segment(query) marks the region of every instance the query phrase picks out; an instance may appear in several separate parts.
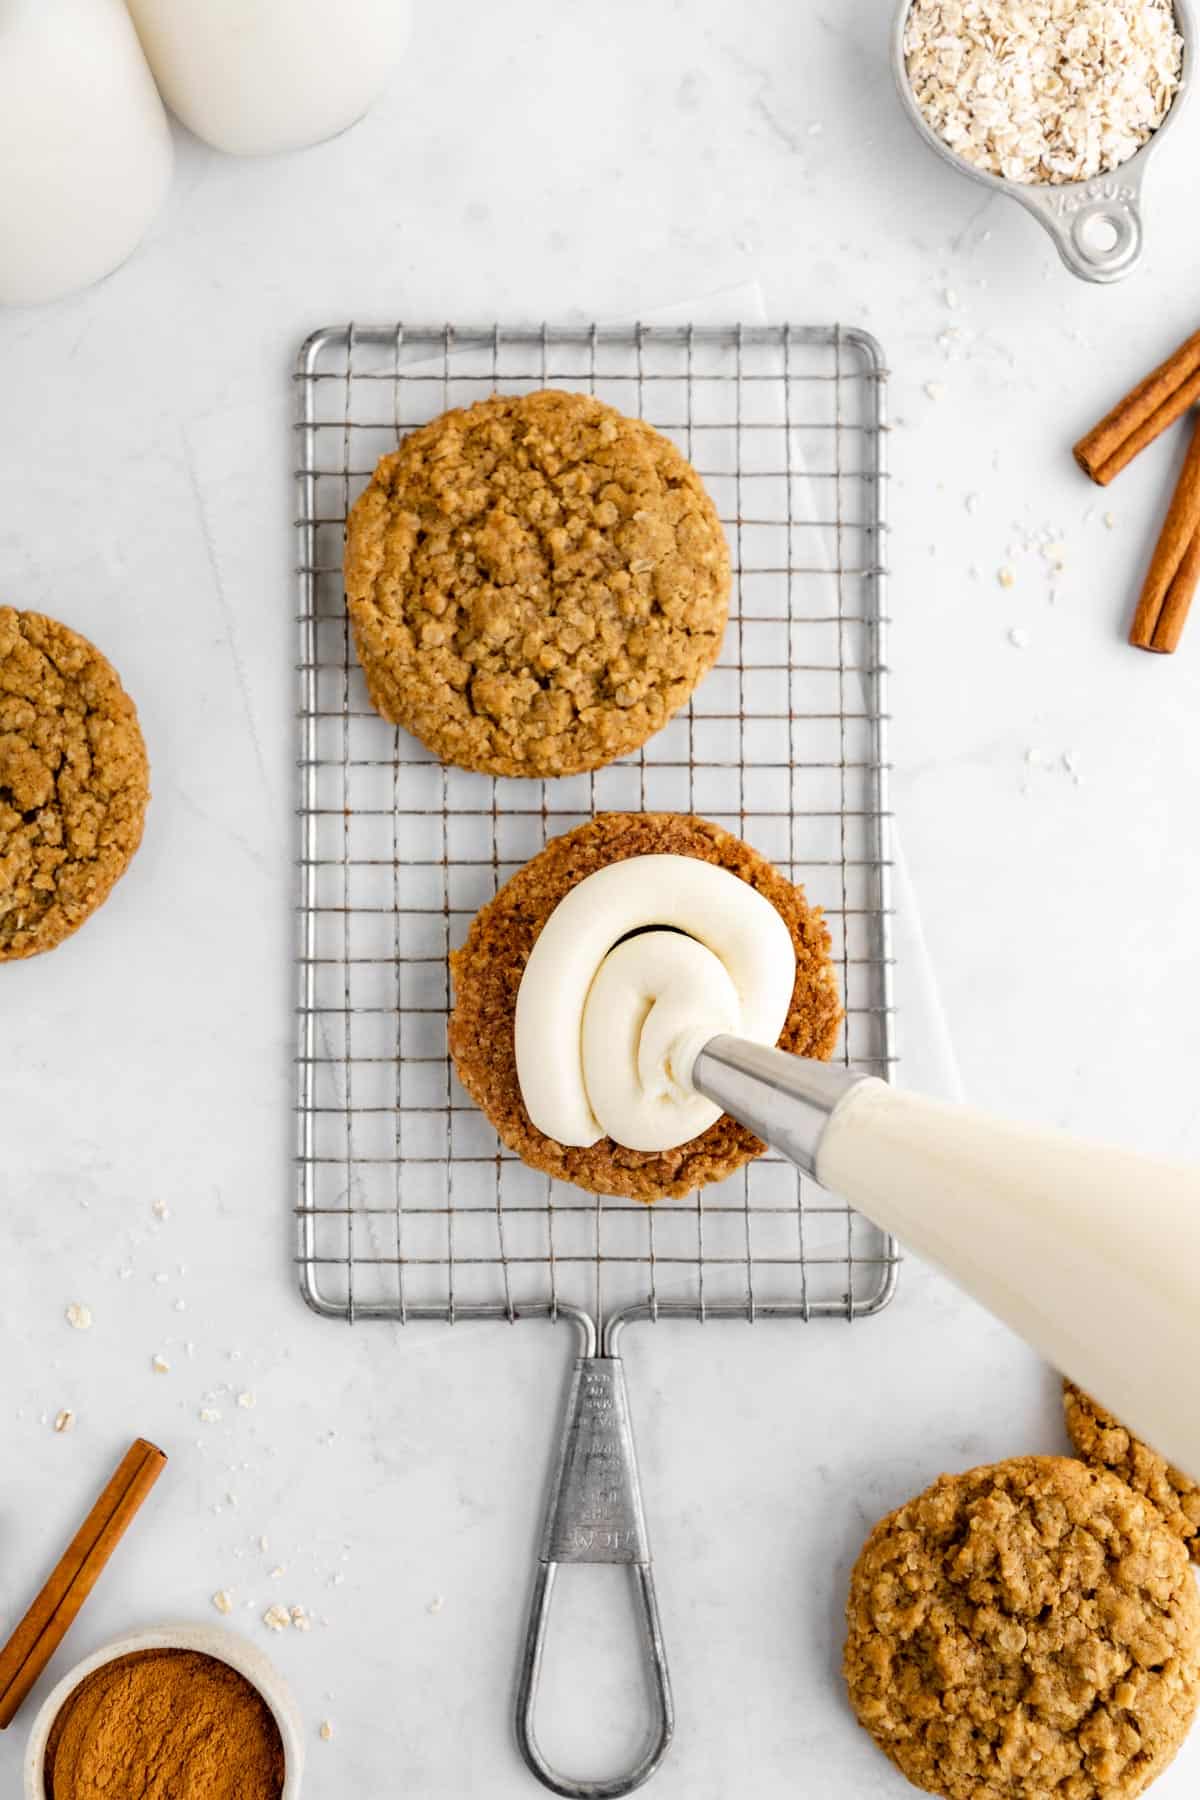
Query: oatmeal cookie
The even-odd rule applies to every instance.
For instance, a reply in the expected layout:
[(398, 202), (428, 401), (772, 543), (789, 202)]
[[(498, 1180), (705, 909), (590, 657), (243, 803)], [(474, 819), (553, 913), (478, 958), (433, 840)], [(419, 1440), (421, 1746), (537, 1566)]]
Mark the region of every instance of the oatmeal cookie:
[(111, 666), (92, 644), (71, 629), (39, 614), (0, 609), (0, 960), (23, 958), (51, 949), (76, 930), (107, 897), (139, 846), (148, 796), (148, 764), (135, 708)]
[(1200, 1562), (1200, 1486), (1131, 1434), (1122, 1424), (1080, 1389), (1064, 1379), (1063, 1398), (1066, 1429), (1076, 1451), (1085, 1462), (1108, 1469), (1155, 1504), (1170, 1527), (1182, 1539), (1194, 1562)]
[(680, 710), (719, 654), (730, 594), (730, 553), (714, 507), (694, 469), (669, 441), (648, 427), (583, 394), (546, 390), (523, 396), (499, 396), (436, 417), (383, 458), (348, 518), (344, 579), (355, 641), (372, 702), (385, 718), (410, 730), (442, 761), (495, 775), (544, 777), (590, 771), (636, 749)]
[(1134, 1800), (1166, 1766), (1184, 1739), (1200, 1699), (1200, 1598), (1182, 1545), (1153, 1506), (1116, 1477), (1068, 1458), (1026, 1456), (940, 1480), (879, 1523), (869, 1537), (850, 1576), (844, 1673), (858, 1720), (912, 1783), (949, 1800)]
[(555, 840), (511, 879), (474, 919), (464, 946), (450, 956), (455, 995), (448, 1040), (461, 1081), (506, 1144), (528, 1164), (589, 1191), (649, 1201), (683, 1195), (726, 1176), (763, 1151), (761, 1140), (727, 1114), (686, 1145), (660, 1152), (634, 1152), (606, 1138), (589, 1147), (564, 1146), (537, 1131), (523, 1104), (515, 1057), (514, 1026), (517, 992), (531, 949), (550, 914), (572, 888), (599, 869), (629, 857), (660, 853), (696, 857), (729, 870), (766, 897), (788, 925), (797, 959), (792, 1003), (779, 1044), (794, 1053), (828, 1060), (835, 1045), (842, 1014), (829, 952), (829, 935), (819, 910), (752, 848), (714, 824), (687, 814), (606, 814)]

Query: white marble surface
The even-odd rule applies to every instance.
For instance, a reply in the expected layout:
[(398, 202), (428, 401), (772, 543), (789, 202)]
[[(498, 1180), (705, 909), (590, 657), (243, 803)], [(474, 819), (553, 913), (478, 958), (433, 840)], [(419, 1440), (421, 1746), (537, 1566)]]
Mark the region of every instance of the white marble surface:
[[(162, 1616), (206, 1617), (219, 1587), (295, 1683), (309, 1723), (311, 1797), (536, 1793), (510, 1745), (510, 1688), (549, 1439), (569, 1350), (550, 1330), (338, 1328), (304, 1312), (288, 1271), (291, 594), (289, 363), (307, 329), (344, 318), (618, 318), (758, 276), (771, 317), (867, 324), (893, 361), (896, 802), (955, 1051), (974, 1100), (1134, 1145), (1200, 1152), (1195, 1106), (1200, 639), (1169, 661), (1136, 656), (1122, 636), (1176, 445), (1156, 447), (1103, 498), (1072, 468), (1068, 445), (1142, 368), (1192, 328), (1200, 255), (1189, 201), (1200, 114), (1184, 124), (1151, 177), (1150, 243), (1143, 271), (1113, 292), (1073, 282), (1033, 223), (937, 164), (899, 115), (888, 84), (886, 1), (615, 3), (603, 13), (538, 0), (498, 9), (423, 5), (410, 55), (386, 102), (353, 133), (305, 156), (241, 165), (182, 137), (171, 203), (136, 260), (100, 288), (56, 307), (0, 316), (0, 594), (69, 619), (106, 646), (142, 707), (156, 787), (144, 851), (100, 918), (54, 955), (3, 971), (0, 1103), (6, 1253), (0, 1266), (0, 1613), (16, 1615), (122, 1441), (140, 1430), (170, 1448), (171, 1470), (71, 1637), (73, 1651)], [(1061, 1444), (1054, 1382), (1029, 1351), (939, 1281), (910, 1266), (893, 1309), (869, 1325), (635, 1330), (626, 1346), (679, 1713), (678, 1743), (654, 1791), (671, 1796), (898, 1796), (907, 1790), (849, 1719), (835, 1673), (845, 1572), (869, 1521), (945, 1467)], [(566, 1760), (616, 1754), (630, 1731), (628, 1693), (605, 1628), (548, 1682), (546, 1743)], [(270, 1641), (258, 1619), (275, 1598), (309, 1608), (315, 1627)], [(1042, 557), (1019, 546), (1045, 526), (1064, 549), (1054, 605)], [(1200, 1744), (1161, 1781), (1163, 1800), (1195, 1791)], [(0, 1741), (3, 1791), (16, 1791), (21, 1727)], [(72, 1299), (94, 1310), (89, 1334), (63, 1322)], [(79, 1422), (62, 1436), (47, 1423), (64, 1406)]]

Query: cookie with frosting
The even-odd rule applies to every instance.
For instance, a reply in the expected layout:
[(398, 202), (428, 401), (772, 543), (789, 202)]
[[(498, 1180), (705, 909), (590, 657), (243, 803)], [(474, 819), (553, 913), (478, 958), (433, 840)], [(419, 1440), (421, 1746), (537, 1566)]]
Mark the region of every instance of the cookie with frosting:
[[(825, 921), (803, 892), (742, 840), (709, 821), (683, 814), (606, 814), (555, 840), (507, 882), (474, 919), (465, 942), (451, 957), (454, 994), (448, 1041), (460, 1079), (506, 1145), (532, 1166), (589, 1191), (649, 1201), (680, 1196), (729, 1175), (765, 1148), (749, 1129), (692, 1096), (671, 1093), (670, 1050), (689, 1024), (688, 995), (693, 995), (714, 1032), (731, 1028), (800, 1055), (829, 1059), (838, 1037), (842, 1014)], [(571, 918), (565, 939), (587, 942), (588, 971), (554, 957), (533, 1000), (523, 982), (540, 939), (562, 903), (592, 877), (632, 859), (657, 859), (649, 898), (597, 894), (597, 920)], [(749, 926), (731, 924), (725, 900), (709, 901), (706, 882), (672, 882), (664, 857), (698, 862), (747, 889)], [(673, 1129), (645, 1123), (656, 1102), (679, 1111)], [(581, 998), (590, 991), (598, 1010), (591, 1052)], [(778, 937), (759, 931), (758, 906), (767, 908)], [(661, 948), (636, 953), (641, 933), (653, 934)], [(610, 994), (595, 977), (604, 965), (612, 975)], [(715, 966), (695, 968), (697, 950)], [(664, 929), (679, 941), (662, 947)]]

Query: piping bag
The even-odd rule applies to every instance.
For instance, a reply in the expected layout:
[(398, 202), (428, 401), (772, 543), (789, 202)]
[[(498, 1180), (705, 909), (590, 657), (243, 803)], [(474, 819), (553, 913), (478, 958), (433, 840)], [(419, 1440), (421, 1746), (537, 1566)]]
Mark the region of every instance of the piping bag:
[(1076, 1140), (1066, 1134), (1001, 1121), (974, 1110), (898, 1091), (876, 1078), (721, 1034), (707, 1041), (693, 1059), (689, 1084), (951, 1279), (1182, 1470), (1200, 1479), (1200, 1409), (1193, 1392), (1192, 1374), (1200, 1362), (1200, 1170)]

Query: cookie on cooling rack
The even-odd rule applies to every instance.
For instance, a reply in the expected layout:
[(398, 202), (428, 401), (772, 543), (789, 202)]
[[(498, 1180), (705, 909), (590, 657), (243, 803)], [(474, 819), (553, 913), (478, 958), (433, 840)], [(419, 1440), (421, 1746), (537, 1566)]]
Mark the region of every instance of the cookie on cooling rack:
[(1134, 1800), (1168, 1764), (1185, 1738), (1200, 1698), (1200, 1601), (1183, 1546), (1151, 1504), (1114, 1476), (1065, 1457), (1025, 1457), (946, 1477), (876, 1525), (855, 1564), (849, 1587), (844, 1673), (857, 1719), (912, 1783), (953, 1800)]
[(111, 666), (95, 647), (75, 631), (40, 614), (1, 607), (0, 612), (0, 960), (15, 960), (49, 950), (80, 927), (107, 897), (139, 846), (148, 796), (148, 762), (135, 708)]
[(1063, 1380), (1063, 1398), (1066, 1429), (1077, 1454), (1088, 1464), (1109, 1469), (1158, 1508), (1170, 1528), (1180, 1537), (1194, 1562), (1200, 1562), (1200, 1487), (1128, 1431), (1121, 1423), (1070, 1381)]
[(505, 1143), (529, 1165), (592, 1192), (647, 1201), (681, 1196), (730, 1174), (765, 1149), (758, 1137), (727, 1115), (691, 1141), (669, 1151), (638, 1153), (605, 1138), (587, 1147), (565, 1146), (537, 1131), (525, 1108), (518, 1079), (514, 1035), (517, 996), (526, 962), (543, 925), (569, 891), (598, 870), (630, 857), (666, 854), (698, 858), (728, 870), (766, 897), (787, 924), (795, 952), (796, 972), (790, 1008), (779, 1044), (797, 1054), (828, 1060), (837, 1039), (842, 1013), (831, 960), (829, 935), (820, 912), (766, 860), (738, 838), (700, 817), (675, 814), (606, 814), (553, 841), (511, 879), (474, 919), (465, 944), (450, 957), (455, 992), (448, 1039), (459, 1077)]
[(716, 510), (694, 469), (665, 436), (584, 394), (545, 390), (522, 396), (498, 396), (442, 415), (412, 433), (383, 460), (347, 520), (345, 587), (355, 641), (372, 702), (386, 719), (411, 731), (442, 761), (494, 775), (547, 777), (594, 770), (639, 747), (680, 709), (717, 659), (728, 614), (731, 560)]

